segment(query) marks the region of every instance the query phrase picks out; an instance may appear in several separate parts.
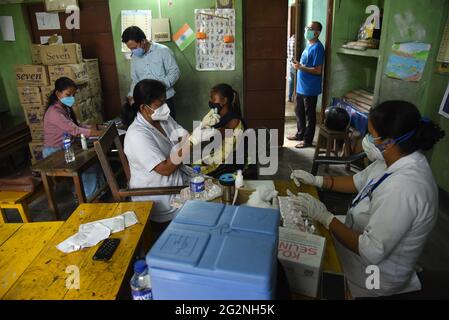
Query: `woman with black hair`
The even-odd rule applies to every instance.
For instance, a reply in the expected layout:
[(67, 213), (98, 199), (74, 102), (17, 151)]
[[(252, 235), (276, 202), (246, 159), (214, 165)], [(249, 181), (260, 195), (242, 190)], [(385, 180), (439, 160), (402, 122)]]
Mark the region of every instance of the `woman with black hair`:
[[(127, 131), (124, 144), (124, 150), (129, 162), (131, 177), (129, 184), (132, 189), (142, 188), (180, 186), (187, 185), (193, 170), (182, 164), (182, 159), (184, 148), (177, 149), (180, 142), (188, 151), (189, 146), (188, 139), (188, 132), (179, 125), (170, 115), (170, 110), (166, 102), (166, 88), (164, 84), (156, 80), (147, 79), (139, 82), (134, 88), (133, 97), (134, 103), (126, 106), (124, 112), (126, 119), (134, 119)], [(167, 223), (176, 215), (176, 209), (170, 206), (170, 202), (173, 196), (147, 196), (133, 197), (132, 201), (153, 201), (154, 205), (151, 216), (151, 220), (157, 223)]]
[[(77, 90), (77, 86), (74, 81), (66, 77), (62, 77), (56, 80), (54, 89), (49, 99), (46, 112), (44, 118), (44, 143), (43, 156), (45, 158), (62, 149), (64, 135), (68, 134), (73, 137), (77, 137), (82, 134), (87, 137), (96, 136), (100, 136), (103, 132), (92, 126), (83, 126), (79, 125), (72, 107), (76, 104), (75, 94)], [(84, 173), (82, 177), (86, 196), (89, 198), (96, 192), (99, 181), (102, 177), (100, 169), (96, 166)]]
[[(246, 128), (246, 126), (241, 113), (239, 95), (229, 84), (219, 84), (211, 88), (209, 106), (211, 110), (203, 119), (202, 124), (201, 140), (209, 141), (216, 133), (220, 133), (222, 148), (215, 152), (202, 158), (202, 173), (212, 176), (217, 176), (226, 173), (230, 173), (243, 168), (243, 166), (225, 164), (229, 156), (236, 151), (241, 136)], [(195, 145), (201, 139), (195, 139), (200, 136), (199, 129), (192, 134), (192, 141)]]
[(373, 163), (363, 171), (352, 177), (316, 177), (300, 170), (294, 172), (291, 178), (303, 183), (338, 192), (351, 193), (358, 193), (351, 206), (343, 223), (325, 208), (324, 204), (306, 194), (300, 194), (293, 198), (298, 201), (303, 213), (323, 224), (336, 239), (337, 250), (352, 294), (355, 298), (388, 296), (420, 290), (421, 284), (416, 273), (416, 265), (428, 237), (436, 222), (438, 214), (438, 189), (427, 160), (422, 151), (430, 150), (446, 134), (436, 124), (426, 118), (422, 118), (416, 106), (404, 101), (387, 101), (372, 109), (369, 116), (369, 132), (363, 141), (363, 147), (368, 157)]

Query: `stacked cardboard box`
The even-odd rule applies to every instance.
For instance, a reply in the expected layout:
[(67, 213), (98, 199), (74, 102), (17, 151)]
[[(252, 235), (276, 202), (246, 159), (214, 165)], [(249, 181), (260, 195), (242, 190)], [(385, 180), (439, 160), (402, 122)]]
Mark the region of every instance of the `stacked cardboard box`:
[(98, 59), (83, 59), (81, 45), (73, 44), (37, 45), (31, 45), (33, 65), (15, 65), (15, 72), (19, 98), (21, 104), (23, 108), (27, 123), (29, 125), (33, 141), (29, 144), (33, 162), (37, 161), (42, 159), (43, 139), (43, 121), (49, 98), (53, 92), (55, 81), (61, 77), (67, 77), (73, 80), (79, 86), (76, 95), (76, 104), (73, 108), (79, 122), (85, 124), (103, 123), (102, 93)]

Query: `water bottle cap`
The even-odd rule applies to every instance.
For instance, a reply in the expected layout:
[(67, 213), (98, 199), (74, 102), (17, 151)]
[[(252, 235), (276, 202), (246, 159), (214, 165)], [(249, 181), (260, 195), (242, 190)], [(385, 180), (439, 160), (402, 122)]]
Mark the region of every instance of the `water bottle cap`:
[(219, 179), (220, 184), (224, 186), (234, 186), (235, 184), (235, 179), (233, 175), (231, 174), (223, 174)]
[(199, 166), (194, 166), (193, 168), (194, 172), (198, 174), (201, 173), (201, 167)]
[(134, 267), (134, 272), (139, 274), (144, 272), (147, 267), (146, 261), (144, 260), (139, 260), (135, 262)]

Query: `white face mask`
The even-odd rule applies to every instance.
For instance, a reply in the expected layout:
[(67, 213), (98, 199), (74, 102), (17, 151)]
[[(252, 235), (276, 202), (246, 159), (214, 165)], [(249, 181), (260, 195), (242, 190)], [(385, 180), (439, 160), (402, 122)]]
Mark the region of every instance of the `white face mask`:
[(155, 110), (151, 109), (155, 112), (151, 115), (152, 120), (155, 121), (167, 121), (170, 115), (170, 110), (167, 104), (165, 104)]
[(384, 160), (383, 154), (377, 146), (369, 140), (368, 136), (367, 134), (363, 140), (362, 145), (362, 146), (369, 160), (373, 162), (377, 160)]

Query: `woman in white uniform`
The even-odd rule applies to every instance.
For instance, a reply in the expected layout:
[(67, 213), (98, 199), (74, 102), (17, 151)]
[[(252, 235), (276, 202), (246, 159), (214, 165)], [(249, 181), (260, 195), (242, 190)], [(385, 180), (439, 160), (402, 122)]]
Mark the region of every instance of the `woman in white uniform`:
[[(128, 159), (131, 173), (130, 188), (146, 188), (178, 186), (187, 185), (190, 177), (191, 169), (183, 165), (178, 159), (182, 159), (182, 154), (187, 149), (178, 147), (179, 141), (189, 149), (188, 132), (170, 117), (170, 110), (166, 103), (165, 85), (155, 80), (143, 80), (136, 85), (134, 92), (134, 104), (125, 108), (126, 117), (134, 120), (127, 130), (124, 145), (124, 150)], [(165, 195), (163, 196), (147, 196), (133, 197), (132, 201), (154, 201), (153, 209), (150, 217), (153, 222), (164, 223), (171, 221), (175, 217), (176, 209), (170, 206), (170, 202), (173, 196)]]
[[(422, 118), (417, 108), (411, 103), (400, 101), (388, 101), (371, 110), (369, 118), (368, 134), (363, 141), (363, 147), (368, 157), (373, 163), (363, 171), (352, 177), (319, 177), (300, 170), (294, 172), (292, 178), (296, 181), (339, 192), (358, 194), (352, 203), (344, 224), (326, 209), (325, 205), (307, 194), (298, 194), (297, 199), (301, 204), (303, 213), (327, 227), (336, 240), (336, 246), (351, 293), (355, 298), (389, 296), (420, 290), (421, 284), (416, 273), (416, 265), (428, 237), (436, 222), (438, 214), (438, 190), (426, 157), (420, 152), (431, 149), (445, 134), (440, 128), (428, 119)], [(377, 269), (380, 275), (378, 285), (374, 277)]]

